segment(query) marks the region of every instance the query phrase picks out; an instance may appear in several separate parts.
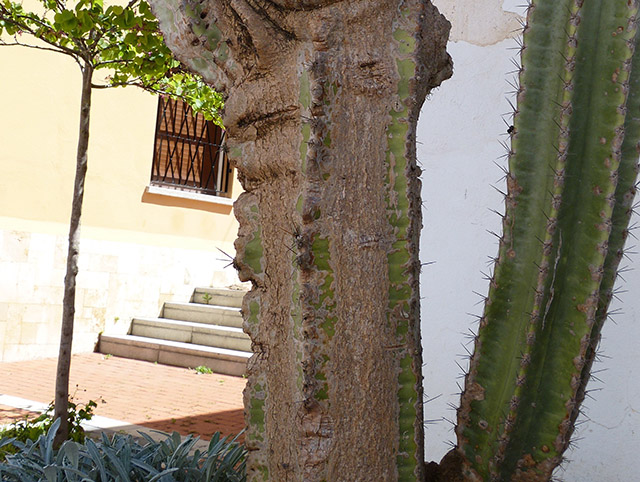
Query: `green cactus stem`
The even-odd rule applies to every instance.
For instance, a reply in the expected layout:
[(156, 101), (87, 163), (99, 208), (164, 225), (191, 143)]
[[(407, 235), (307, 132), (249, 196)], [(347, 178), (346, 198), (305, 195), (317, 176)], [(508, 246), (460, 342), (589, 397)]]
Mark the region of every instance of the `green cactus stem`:
[(420, 346), (418, 284), (419, 274), (418, 241), (421, 224), (420, 193), (421, 186), (415, 161), (415, 124), (410, 121), (418, 115), (412, 108), (412, 94), (415, 95), (415, 77), (417, 69), (415, 56), (416, 40), (406, 24), (399, 23), (393, 34), (398, 54), (396, 65), (400, 77), (397, 88), (397, 96), (400, 101), (399, 105), (390, 111), (391, 123), (387, 129), (387, 145), (386, 160), (388, 167), (387, 190), (387, 216), (392, 229), (392, 249), (388, 256), (389, 291), (387, 316), (391, 327), (395, 330), (397, 345), (394, 351), (399, 361), (398, 392), (399, 408), (398, 421), (400, 429), (399, 454), (397, 463), (399, 480), (411, 480), (420, 475), (423, 462), (415, 457), (423, 453), (424, 431), (421, 422), (423, 418), (422, 358), (420, 352), (412, 353), (411, 347)]
[(458, 452), (463, 456), (465, 476), (472, 480), (548, 480), (567, 448), (582, 398), (599, 333), (610, 297), (630, 209), (636, 162), (632, 154), (638, 141), (637, 122), (626, 119), (629, 107), (637, 109), (637, 98), (627, 102), (636, 30), (637, 2), (618, 1), (540, 0), (530, 3), (524, 35), (520, 81), (507, 179), (506, 208), (498, 257), (458, 413)]
[[(637, 188), (636, 181), (638, 173), (638, 159), (640, 152), (638, 140), (640, 139), (640, 48), (636, 47), (633, 57), (626, 108), (627, 112), (624, 125), (625, 135), (621, 150), (621, 155), (615, 197), (615, 204), (612, 216), (612, 227), (608, 245), (608, 252), (605, 260), (603, 277), (600, 289), (600, 298), (596, 315), (596, 322), (591, 334), (591, 340), (581, 378), (581, 389), (578, 393), (578, 399), (580, 403), (584, 400), (587, 383), (590, 378), (591, 368), (594, 361), (602, 327), (608, 316), (608, 307), (614, 295), (614, 285), (618, 276), (618, 269), (624, 254), (624, 245), (629, 233), (628, 228)], [(580, 412), (576, 411), (573, 417), (574, 422)], [(640, 39), (636, 38), (636, 45)]]

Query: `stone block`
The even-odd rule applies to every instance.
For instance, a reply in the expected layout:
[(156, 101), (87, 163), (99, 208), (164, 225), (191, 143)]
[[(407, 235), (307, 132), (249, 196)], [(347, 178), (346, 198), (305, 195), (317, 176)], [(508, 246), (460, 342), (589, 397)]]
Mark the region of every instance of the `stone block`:
[(52, 266), (55, 253), (56, 243), (56, 236), (54, 235), (42, 233), (31, 233), (31, 236), (29, 246), (28, 261), (31, 263), (39, 263), (46, 262), (47, 264)]
[(68, 242), (66, 238), (62, 236), (56, 236), (53, 260), (53, 265), (55, 269), (61, 269), (66, 271), (66, 264), (68, 248)]
[(113, 255), (97, 254), (90, 254), (88, 257), (88, 270), (94, 272), (114, 273), (118, 272), (118, 257)]
[(142, 299), (150, 303), (158, 304), (158, 302), (161, 290), (160, 289), (160, 283), (158, 279), (154, 279), (148, 281), (143, 284), (143, 288)]
[(33, 290), (33, 300), (41, 304), (46, 305), (56, 305), (54, 306), (62, 305), (64, 293), (64, 289), (62, 287), (54, 286), (48, 286), (36, 285)]
[(118, 265), (117, 272), (123, 275), (130, 274), (136, 274), (139, 272), (140, 256), (139, 250), (134, 248), (134, 249), (128, 248), (130, 249), (122, 249), (118, 254)]
[(23, 292), (24, 294), (29, 295), (35, 285), (35, 279), (36, 265), (31, 264), (21, 263), (19, 266), (17, 282), (19, 291)]
[(6, 338), (5, 333), (6, 335), (6, 332), (7, 322), (0, 319), (0, 356), (1, 358), (3, 342)]
[(3, 341), (3, 345), (6, 346), (12, 344), (17, 344), (20, 342), (22, 327), (22, 323), (14, 323), (10, 322), (5, 323), (5, 327)]
[(59, 269), (61, 268), (54, 267), (52, 274), (51, 281), (51, 286), (59, 287), (63, 287), (64, 285), (64, 280), (66, 273), (66, 267), (63, 269)]
[(32, 324), (47, 323), (53, 317), (54, 311), (49, 305), (39, 304), (37, 299), (34, 299), (32, 303), (25, 305), (22, 320), (24, 324)]
[(100, 290), (96, 289), (85, 289), (84, 292), (83, 303), (83, 307), (104, 308), (107, 306), (108, 296), (108, 290), (104, 289)]
[(98, 333), (78, 333), (74, 334), (73, 353), (82, 353), (91, 352), (95, 351), (98, 340)]
[(15, 301), (18, 295), (18, 281), (19, 265), (20, 264), (6, 261), (4, 262), (0, 262), (0, 273), (2, 273), (0, 277), (0, 300), (7, 301)]
[(35, 267), (34, 274), (34, 286), (50, 286), (54, 284), (54, 270), (52, 260), (51, 258), (42, 258), (33, 263), (33, 265)]
[(30, 344), (25, 345), (16, 343), (9, 344), (6, 344), (2, 352), (2, 360), (7, 362), (16, 361), (38, 359), (56, 357), (59, 349), (57, 344), (38, 345)]
[(29, 253), (29, 246), (31, 235), (29, 232), (13, 231), (3, 231), (2, 243), (0, 251), (0, 261), (7, 261), (23, 263), (27, 262)]
[[(44, 324), (40, 323), (25, 323), (22, 327), (20, 333), (19, 343), (25, 345), (38, 345), (38, 336), (39, 332), (46, 333), (46, 329)], [(46, 342), (46, 339), (41, 341)]]
[(109, 286), (109, 273), (86, 271), (88, 270), (80, 270), (77, 277), (77, 284), (79, 288), (102, 290), (107, 290)]
[(9, 308), (8, 306), (6, 318), (8, 323), (9, 323), (13, 326), (18, 326), (22, 324), (26, 308), (26, 305), (21, 303), (9, 303)]

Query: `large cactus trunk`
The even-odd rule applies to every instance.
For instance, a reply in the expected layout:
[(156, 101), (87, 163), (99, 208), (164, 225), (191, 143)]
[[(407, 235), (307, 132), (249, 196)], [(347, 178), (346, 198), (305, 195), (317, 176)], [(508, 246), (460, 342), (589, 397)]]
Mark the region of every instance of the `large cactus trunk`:
[(419, 170), (415, 162), (415, 125), (426, 93), (451, 73), (450, 59), (444, 51), (449, 25), (428, 1), (410, 0), (301, 1), (213, 0), (201, 1), (156, 1), (154, 8), (169, 43), (180, 58), (228, 94), (223, 119), (228, 132), (231, 156), (245, 190), (233, 207), (240, 224), (236, 261), (241, 279), (254, 284), (244, 301), (245, 328), (254, 343), (245, 398), (249, 480), (293, 481), (352, 480), (414, 480), (423, 478), (422, 389), (418, 278), (419, 274), (418, 239), (421, 227)]
[(498, 257), (458, 413), (458, 454), (464, 480), (536, 481), (548, 480), (568, 445), (581, 404), (622, 253), (635, 187), (640, 117), (639, 60), (633, 58), (638, 8), (637, 2), (625, 0), (533, 0), (530, 5), (525, 29), (517, 106), (513, 124), (503, 231)]

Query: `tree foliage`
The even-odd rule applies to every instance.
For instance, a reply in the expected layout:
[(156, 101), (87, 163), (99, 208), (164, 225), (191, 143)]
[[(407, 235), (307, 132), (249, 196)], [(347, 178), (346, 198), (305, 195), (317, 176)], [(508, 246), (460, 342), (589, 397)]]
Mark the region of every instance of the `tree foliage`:
[[(10, 0), (0, 0), (0, 35), (7, 34), (0, 41), (0, 46), (21, 46), (60, 53), (72, 57), (82, 69), (85, 63), (91, 66), (93, 71), (104, 70), (106, 75), (98, 82), (92, 82), (92, 88), (120, 87), (133, 85), (158, 94), (164, 94), (183, 99), (197, 112), (202, 112), (207, 119), (220, 123), (218, 112), (222, 105), (222, 97), (205, 84), (200, 77), (185, 70), (165, 44), (156, 19), (145, 0), (132, 0), (126, 6), (114, 5), (105, 6), (101, 0), (81, 0), (72, 5), (63, 0), (37, 0), (41, 5), (40, 11), (30, 11), (21, 4)], [(34, 38), (42, 42), (33, 43)]]

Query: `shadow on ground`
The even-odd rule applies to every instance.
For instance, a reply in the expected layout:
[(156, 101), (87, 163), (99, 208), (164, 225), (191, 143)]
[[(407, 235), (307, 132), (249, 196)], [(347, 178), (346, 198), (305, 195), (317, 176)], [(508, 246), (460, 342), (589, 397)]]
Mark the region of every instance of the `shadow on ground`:
[(153, 420), (137, 424), (148, 429), (161, 431), (170, 433), (176, 431), (183, 435), (187, 435), (191, 434), (207, 440), (216, 432), (220, 432), (224, 435), (234, 436), (241, 432), (245, 427), (243, 410), (240, 409), (225, 411), (219, 411), (206, 414), (161, 420)]

